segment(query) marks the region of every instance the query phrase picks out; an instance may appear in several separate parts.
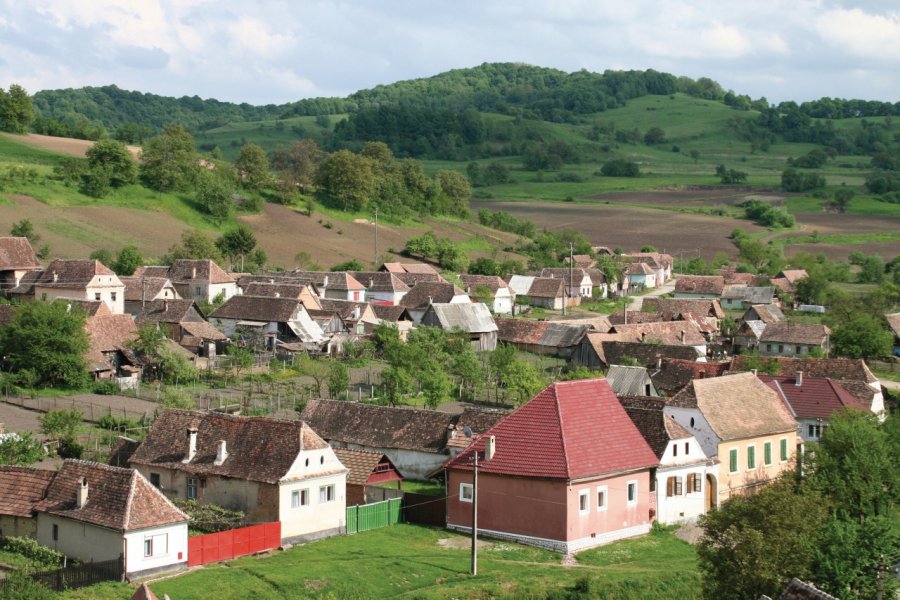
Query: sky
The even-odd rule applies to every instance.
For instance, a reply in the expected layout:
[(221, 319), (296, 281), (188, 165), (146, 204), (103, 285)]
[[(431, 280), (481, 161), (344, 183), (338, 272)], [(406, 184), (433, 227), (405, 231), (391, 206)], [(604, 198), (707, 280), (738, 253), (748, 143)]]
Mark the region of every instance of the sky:
[(681, 76), (714, 78), (725, 88), (774, 101), (802, 101), (825, 96), (900, 101), (900, 3), (896, 0), (657, 0), (440, 0), (253, 0), (0, 0), (0, 87), (18, 83), (28, 91), (108, 85), (167, 96), (194, 96), (254, 104), (280, 104), (316, 96), (344, 96), (357, 90), (491, 62), (518, 62), (570, 71), (595, 71), (651, 68)]

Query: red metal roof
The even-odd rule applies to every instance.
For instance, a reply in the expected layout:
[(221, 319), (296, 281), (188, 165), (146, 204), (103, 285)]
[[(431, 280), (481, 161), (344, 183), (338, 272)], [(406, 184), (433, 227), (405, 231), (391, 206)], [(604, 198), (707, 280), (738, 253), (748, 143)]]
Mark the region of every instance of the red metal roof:
[(658, 464), (657, 458), (620, 404), (608, 382), (604, 379), (553, 383), (522, 406), (502, 419), (464, 451), (447, 463), (448, 468), (470, 469), (473, 451), (483, 452), (487, 438), (495, 435), (496, 449), (493, 459), (480, 465), (481, 471), (508, 475), (566, 479), (573, 479), (626, 470), (645, 468)]
[(790, 376), (771, 376), (759, 374), (759, 378), (782, 396), (790, 406), (796, 416), (802, 418), (830, 418), (833, 412), (848, 408), (852, 408), (860, 410), (869, 410), (866, 406), (845, 390), (836, 382), (828, 378), (822, 378), (803, 376), (801, 386), (796, 385), (797, 381), (796, 377)]

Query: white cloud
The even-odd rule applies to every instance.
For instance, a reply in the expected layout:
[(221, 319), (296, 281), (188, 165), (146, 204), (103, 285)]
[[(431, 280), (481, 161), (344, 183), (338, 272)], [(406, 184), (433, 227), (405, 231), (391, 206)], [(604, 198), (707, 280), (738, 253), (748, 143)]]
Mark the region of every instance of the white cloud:
[(900, 59), (900, 14), (893, 12), (877, 15), (869, 14), (858, 8), (848, 10), (840, 9), (827, 11), (816, 19), (816, 30), (825, 41), (833, 45), (844, 49), (857, 56), (870, 59), (895, 61)]

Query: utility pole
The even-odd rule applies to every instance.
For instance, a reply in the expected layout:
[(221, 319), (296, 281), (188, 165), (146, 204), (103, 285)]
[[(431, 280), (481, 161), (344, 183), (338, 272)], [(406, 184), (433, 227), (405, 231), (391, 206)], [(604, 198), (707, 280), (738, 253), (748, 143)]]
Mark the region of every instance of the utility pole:
[(473, 473), (472, 504), (472, 528), (471, 551), (471, 572), (472, 576), (477, 576), (477, 498), (478, 476), (478, 453), (476, 449), (474, 452)]
[(377, 230), (378, 222), (378, 210), (377, 205), (374, 210), (374, 264), (373, 269), (377, 269), (379, 265), (378, 264), (378, 228)]

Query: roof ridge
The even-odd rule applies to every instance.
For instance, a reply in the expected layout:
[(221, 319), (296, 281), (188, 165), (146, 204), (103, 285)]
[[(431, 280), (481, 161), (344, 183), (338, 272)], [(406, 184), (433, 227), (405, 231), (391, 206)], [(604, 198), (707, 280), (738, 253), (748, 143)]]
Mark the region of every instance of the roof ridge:
[(127, 531), (129, 527), (131, 518), (131, 509), (136, 490), (136, 479), (135, 475), (138, 471), (135, 469), (131, 469), (132, 473), (130, 479), (129, 491), (125, 506), (125, 512), (123, 518), (123, 531)]

